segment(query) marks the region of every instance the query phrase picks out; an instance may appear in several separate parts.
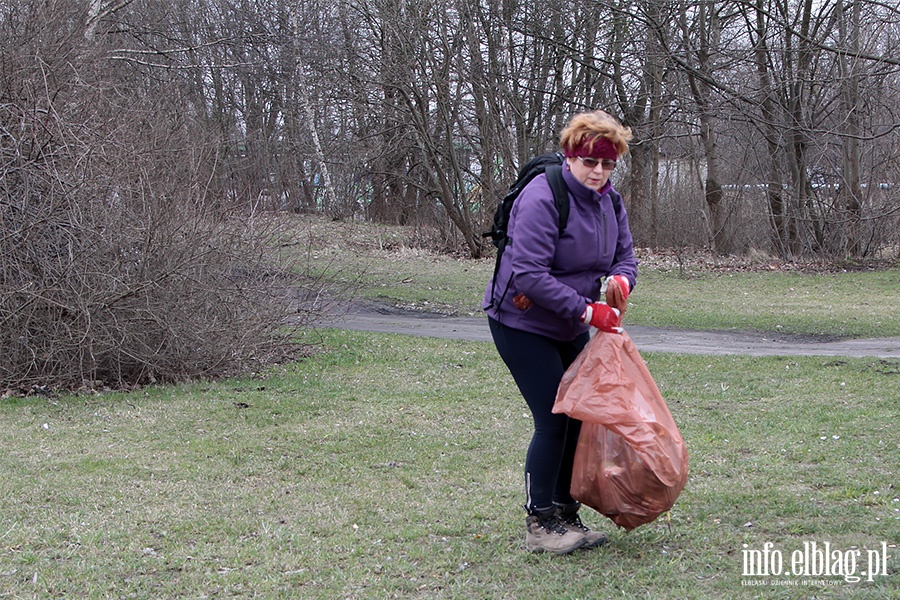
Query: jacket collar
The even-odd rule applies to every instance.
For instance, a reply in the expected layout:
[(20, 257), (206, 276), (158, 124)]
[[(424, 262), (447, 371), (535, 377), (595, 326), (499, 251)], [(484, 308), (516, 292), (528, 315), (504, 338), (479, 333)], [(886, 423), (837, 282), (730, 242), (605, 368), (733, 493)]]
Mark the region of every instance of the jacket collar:
[[(594, 196), (595, 192), (577, 180), (564, 163), (562, 169), (563, 177), (569, 190), (576, 198), (584, 200), (591, 200)], [(609, 193), (613, 188), (611, 181), (609, 179), (600, 190), (596, 193), (599, 198)]]

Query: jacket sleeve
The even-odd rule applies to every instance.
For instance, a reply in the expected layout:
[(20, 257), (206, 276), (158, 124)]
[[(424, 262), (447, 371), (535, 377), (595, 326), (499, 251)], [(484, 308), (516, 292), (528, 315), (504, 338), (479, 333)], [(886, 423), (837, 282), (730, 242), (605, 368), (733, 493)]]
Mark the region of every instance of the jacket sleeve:
[(514, 204), (509, 233), (512, 239), (511, 264), (516, 290), (524, 294), (532, 301), (564, 318), (577, 319), (584, 313), (586, 303), (591, 301), (552, 275), (551, 268), (554, 260), (559, 233), (559, 215), (552, 198), (552, 193), (545, 177), (538, 177), (525, 188)]
[[(615, 258), (610, 270), (610, 275), (623, 275), (628, 278), (632, 292), (636, 286), (638, 270), (638, 265), (637, 260), (634, 254), (633, 241), (633, 237), (631, 233), (626, 210), (621, 195), (617, 198), (620, 208), (617, 215), (618, 231), (618, 235), (615, 253)], [(611, 193), (618, 195), (618, 192), (613, 191)]]

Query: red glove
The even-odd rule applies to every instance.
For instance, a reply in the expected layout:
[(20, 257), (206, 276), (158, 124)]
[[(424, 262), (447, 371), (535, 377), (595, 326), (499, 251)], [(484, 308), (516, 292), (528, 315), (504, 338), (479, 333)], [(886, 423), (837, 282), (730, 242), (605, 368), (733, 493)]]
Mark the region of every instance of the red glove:
[(610, 306), (619, 310), (620, 314), (625, 314), (627, 307), (627, 299), (630, 293), (630, 283), (627, 277), (620, 275), (614, 275), (607, 278), (606, 301)]
[(590, 325), (602, 331), (610, 333), (622, 333), (622, 328), (620, 327), (619, 310), (611, 307), (605, 303), (599, 302), (588, 304), (584, 313), (581, 318), (582, 322)]

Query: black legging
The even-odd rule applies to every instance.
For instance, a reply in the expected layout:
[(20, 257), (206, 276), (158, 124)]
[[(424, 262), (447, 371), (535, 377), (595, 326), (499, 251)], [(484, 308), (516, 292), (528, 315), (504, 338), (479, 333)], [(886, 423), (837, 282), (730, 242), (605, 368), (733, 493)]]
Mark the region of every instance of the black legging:
[(526, 457), (525, 470), (526, 494), (526, 510), (547, 510), (555, 504), (570, 504), (575, 502), (570, 493), (573, 461), (582, 422), (564, 415), (551, 412), (562, 375), (590, 339), (587, 332), (573, 340), (564, 343), (541, 335), (510, 328), (489, 317), (490, 330), (499, 354), (509, 369), (533, 416), (534, 432)]

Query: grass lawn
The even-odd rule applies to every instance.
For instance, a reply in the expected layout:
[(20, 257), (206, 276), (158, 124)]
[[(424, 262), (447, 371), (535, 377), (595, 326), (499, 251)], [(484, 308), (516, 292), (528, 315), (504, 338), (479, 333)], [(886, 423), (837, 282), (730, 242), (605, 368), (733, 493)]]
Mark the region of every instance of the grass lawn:
[[(0, 463), (0, 598), (193, 598), (216, 597), (305, 598), (896, 598), (900, 596), (900, 490), (897, 486), (900, 361), (875, 359), (714, 357), (648, 353), (644, 356), (686, 440), (691, 457), (689, 481), (670, 516), (626, 534), (589, 510), (584, 520), (611, 533), (609, 546), (564, 557), (530, 554), (523, 550), (522, 465), (531, 425), (527, 410), (491, 344), (329, 330), (320, 331), (321, 353), (252, 378), (97, 395), (0, 399), (0, 444), (6, 456)], [(765, 548), (789, 569), (793, 553), (828, 542), (854, 576), (870, 569), (867, 559), (885, 556), (884, 574), (850, 581), (844, 576), (743, 576), (745, 557)]]
[[(638, 286), (630, 298), (627, 324), (691, 329), (746, 330), (841, 337), (900, 337), (900, 266), (876, 271), (808, 268), (771, 261), (734, 260), (734, 264), (706, 256), (687, 257), (679, 261), (638, 249), (640, 268)], [(295, 240), (285, 247), (285, 253), (313, 273), (330, 279), (339, 286), (354, 285), (360, 298), (374, 299), (409, 309), (457, 315), (481, 315), (482, 296), (495, 266), (493, 258), (466, 260), (413, 248), (409, 229), (351, 222), (341, 223), (300, 216), (292, 229)]]

